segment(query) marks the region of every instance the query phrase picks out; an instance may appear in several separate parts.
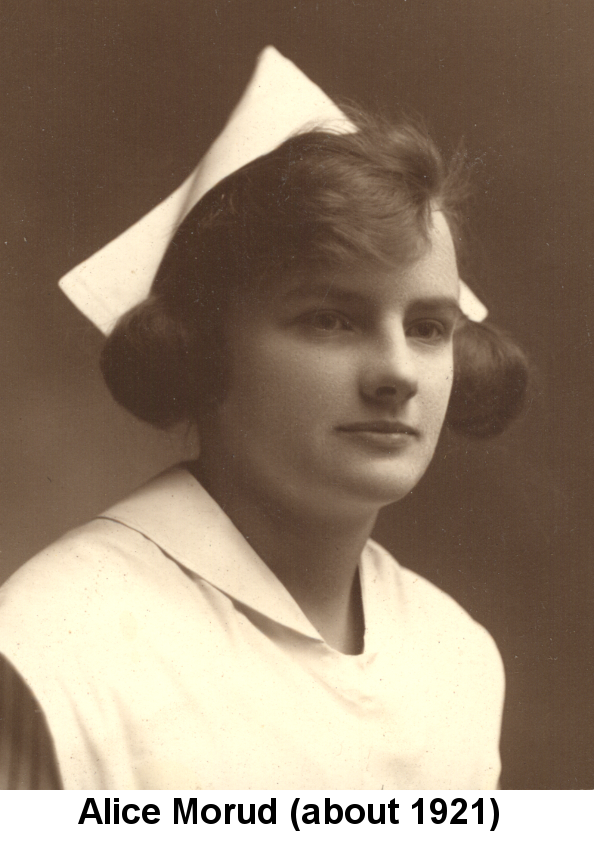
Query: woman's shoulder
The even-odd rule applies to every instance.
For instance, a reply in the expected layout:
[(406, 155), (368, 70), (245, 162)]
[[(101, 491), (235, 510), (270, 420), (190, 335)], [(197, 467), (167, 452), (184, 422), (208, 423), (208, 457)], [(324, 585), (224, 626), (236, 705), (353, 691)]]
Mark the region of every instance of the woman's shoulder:
[[(86, 584), (106, 575), (128, 577), (136, 571), (149, 573), (152, 560), (161, 559), (163, 554), (156, 540), (152, 540), (152, 530), (167, 505), (174, 507), (185, 486), (193, 481), (184, 466), (172, 468), (155, 477), (86, 523), (70, 530), (37, 554), (16, 571), (0, 590), (3, 595), (13, 590), (50, 585), (53, 591), (60, 586), (76, 587), (82, 579)], [(170, 520), (180, 519), (172, 513)], [(171, 522), (168, 530), (174, 531)]]
[[(131, 592), (138, 594), (143, 589), (159, 592), (172, 577), (186, 579), (175, 564), (168, 558), (159, 544), (150, 538), (150, 528), (143, 528), (142, 523), (149, 524), (158, 518), (160, 510), (159, 498), (180, 481), (175, 469), (146, 485), (92, 520), (68, 532), (36, 555), (16, 571), (0, 589), (0, 628), (5, 622), (8, 613), (36, 615), (46, 617), (67, 607), (70, 615), (89, 610), (92, 603), (94, 611), (109, 603), (113, 605), (128, 598)], [(138, 511), (138, 523), (128, 520), (123, 515), (128, 509)]]
[(0, 640), (18, 636), (29, 638), (35, 627), (48, 638), (61, 631), (65, 621), (73, 632), (108, 622), (110, 616), (129, 601), (130, 593), (140, 590), (157, 589), (156, 575), (159, 565), (159, 549), (140, 534), (114, 521), (98, 518), (67, 533), (18, 569), (0, 589)]
[(86, 586), (106, 573), (124, 575), (141, 556), (145, 561), (157, 549), (139, 533), (115, 521), (101, 516), (69, 531), (29, 560), (12, 575), (0, 590), (0, 595), (25, 588), (29, 591), (50, 587), (53, 592), (60, 586), (69, 589), (77, 588), (82, 580)]
[[(70, 687), (69, 674), (77, 674), (77, 685), (94, 685), (101, 674), (104, 681), (115, 681), (114, 677), (145, 661), (171, 627), (173, 609), (181, 630), (188, 627), (188, 617), (195, 617), (192, 629), (196, 636), (207, 635), (209, 616), (207, 598), (202, 589), (196, 587), (186, 569), (172, 559), (158, 543), (140, 530), (140, 518), (145, 522), (159, 518), (159, 500), (165, 498), (172, 487), (166, 483), (159, 493), (150, 493), (150, 501), (144, 498), (148, 490), (141, 490), (142, 505), (137, 492), (91, 521), (67, 533), (22, 566), (0, 589), (0, 651), (25, 679), (44, 708), (48, 698), (61, 698), (59, 686), (62, 675)], [(138, 515), (138, 528), (116, 519), (123, 508)]]
[(447, 649), (453, 652), (459, 651), (465, 660), (471, 659), (491, 665), (493, 669), (502, 674), (501, 659), (496, 645), (489, 632), (466, 611), (453, 597), (419, 574), (403, 566), (384, 548), (371, 539), (367, 546), (367, 557), (382, 591), (390, 594), (393, 610), (406, 624), (413, 635), (417, 635), (419, 639), (438, 640), (439, 647), (445, 655)]

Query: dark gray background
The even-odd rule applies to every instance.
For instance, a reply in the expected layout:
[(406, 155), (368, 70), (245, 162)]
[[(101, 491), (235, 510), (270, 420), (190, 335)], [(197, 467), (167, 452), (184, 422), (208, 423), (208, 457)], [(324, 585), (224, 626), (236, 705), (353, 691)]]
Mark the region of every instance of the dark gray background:
[(142, 215), (180, 183), (217, 133), (247, 80), (258, 50), (271, 42), (334, 97), (350, 98), (392, 115), (402, 107), (424, 115), (445, 152), (463, 138), (475, 167), (475, 197), (470, 216), (474, 255), (466, 276), (490, 307), (493, 318), (521, 340), (536, 367), (531, 407), (522, 421), (494, 443), (472, 444), (445, 437), (427, 477), (408, 499), (383, 514), (377, 535), (399, 558), (450, 592), (495, 635), (506, 663), (508, 688), (503, 737), (504, 788), (594, 788), (593, 643), (593, 402), (592, 305), (594, 8), (589, 0), (292, 0), (67, 0), (2, 0), (0, 7), (0, 157), (2, 196), (0, 211), (0, 367), (2, 402), (0, 433), (0, 579), (70, 526), (86, 519), (184, 452), (184, 441), (147, 430), (112, 405), (96, 371), (100, 337), (55, 288), (59, 276)]

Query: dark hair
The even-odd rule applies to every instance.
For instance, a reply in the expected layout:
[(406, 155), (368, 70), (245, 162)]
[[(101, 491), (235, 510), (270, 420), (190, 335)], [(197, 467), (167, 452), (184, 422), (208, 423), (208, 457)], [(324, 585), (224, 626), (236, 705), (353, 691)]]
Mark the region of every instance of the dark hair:
[[(431, 211), (438, 208), (446, 215), (454, 236), (457, 230), (457, 213), (465, 188), (459, 165), (448, 169), (425, 131), (407, 122), (393, 127), (381, 121), (355, 115), (358, 131), (347, 135), (318, 130), (300, 134), (221, 181), (198, 202), (178, 229), (157, 273), (149, 298), (123, 316), (105, 343), (101, 363), (105, 380), (115, 399), (137, 417), (161, 428), (182, 421), (196, 421), (204, 405), (221, 394), (227, 378), (222, 322), (230, 297), (245, 293), (297, 269), (345, 267), (374, 264), (391, 267), (412, 262), (420, 256), (429, 241)], [(527, 375), (526, 361), (517, 347), (493, 327), (467, 321), (455, 332), (455, 381), (445, 424), (466, 436), (486, 437), (500, 433), (522, 407)]]

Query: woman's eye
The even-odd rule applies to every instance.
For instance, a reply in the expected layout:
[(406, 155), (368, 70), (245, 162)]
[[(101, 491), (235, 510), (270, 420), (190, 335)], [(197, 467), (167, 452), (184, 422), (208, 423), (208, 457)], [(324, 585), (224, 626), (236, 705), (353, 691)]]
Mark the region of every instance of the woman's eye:
[(315, 329), (324, 332), (335, 332), (343, 330), (348, 330), (352, 329), (351, 322), (344, 316), (339, 313), (331, 311), (316, 311), (306, 317), (307, 323)]
[(446, 337), (448, 332), (444, 325), (440, 322), (431, 320), (425, 320), (414, 323), (408, 330), (408, 335), (423, 341), (438, 341)]

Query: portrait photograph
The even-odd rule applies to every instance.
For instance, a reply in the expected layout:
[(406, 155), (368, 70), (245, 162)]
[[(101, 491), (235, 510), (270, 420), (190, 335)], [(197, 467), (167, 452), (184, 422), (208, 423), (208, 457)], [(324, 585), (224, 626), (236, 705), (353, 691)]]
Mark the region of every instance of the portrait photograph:
[(594, 157), (594, 9), (587, 0), (166, 0), (70, 0), (64, 3), (1, 1), (0, 202), (0, 788), (6, 790), (386, 790), (581, 790), (594, 788), (594, 351)]

